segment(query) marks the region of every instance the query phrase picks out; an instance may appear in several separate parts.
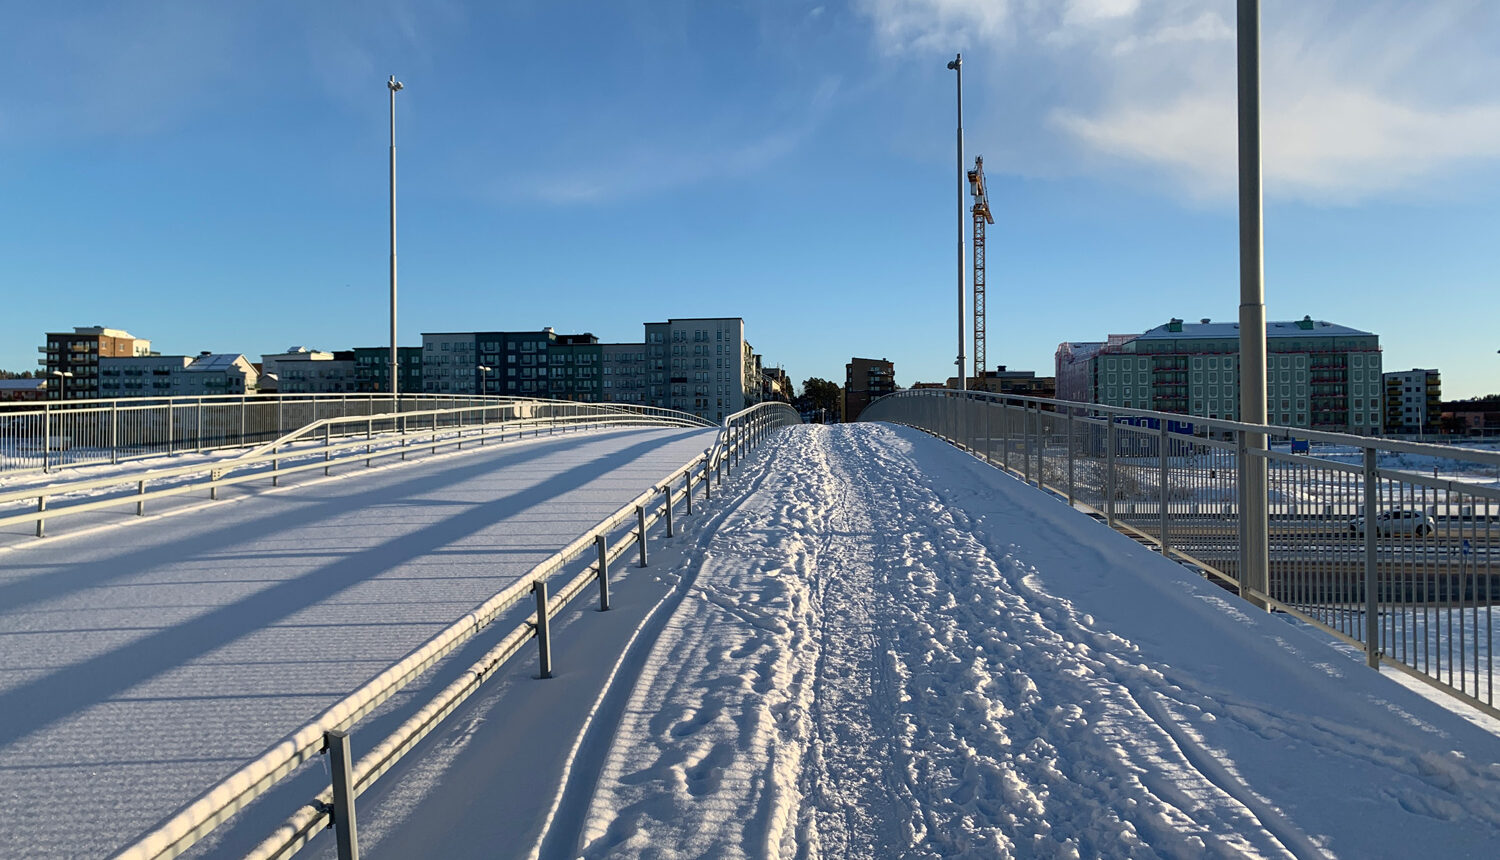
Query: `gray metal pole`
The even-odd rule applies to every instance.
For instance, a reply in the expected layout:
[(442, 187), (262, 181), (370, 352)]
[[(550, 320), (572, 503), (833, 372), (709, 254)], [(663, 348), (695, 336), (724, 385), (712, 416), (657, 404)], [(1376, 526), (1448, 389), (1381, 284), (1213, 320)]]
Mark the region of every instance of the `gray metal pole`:
[(325, 733), (325, 742), (330, 759), (330, 765), (333, 800), (333, 823), (336, 834), (337, 856), (340, 860), (358, 860), (359, 855), (356, 820), (354, 786), (352, 775), (352, 756), (347, 732), (334, 730)]
[(957, 72), (957, 130), (956, 137), (958, 178), (957, 193), (957, 297), (958, 351), (956, 364), (959, 390), (966, 390), (965, 351), (965, 247), (964, 238), (965, 214), (964, 199), (967, 179), (964, 161), (962, 113), (962, 58), (960, 52), (946, 67)]
[(393, 74), (387, 82), (390, 95), (390, 149), (389, 153), (390, 239), (390, 364), (391, 393), (394, 400), (399, 398), (398, 377), (397, 324), (397, 261), (396, 238), (396, 157), (395, 134), (395, 93), (403, 88), (403, 84), (395, 80)]
[(545, 580), (540, 579), (533, 582), (533, 589), (536, 605), (536, 630), (539, 658), (539, 678), (544, 679), (552, 678), (552, 666), (550, 648), (550, 628), (548, 610), (548, 592)]
[[(1237, 0), (1237, 31), (1240, 266), (1241, 301), (1239, 311), (1240, 421), (1257, 425), (1267, 424), (1266, 378), (1266, 319), (1263, 276), (1263, 222), (1261, 145), (1259, 99), (1259, 41), (1260, 19), (1258, 0)], [(1247, 433), (1246, 444), (1251, 456), (1244, 465), (1244, 568), (1241, 572), (1242, 582), (1250, 589), (1269, 594), (1268, 547), (1267, 460), (1254, 454), (1266, 450), (1267, 442), (1265, 433)], [(1263, 601), (1251, 600), (1265, 609)]]

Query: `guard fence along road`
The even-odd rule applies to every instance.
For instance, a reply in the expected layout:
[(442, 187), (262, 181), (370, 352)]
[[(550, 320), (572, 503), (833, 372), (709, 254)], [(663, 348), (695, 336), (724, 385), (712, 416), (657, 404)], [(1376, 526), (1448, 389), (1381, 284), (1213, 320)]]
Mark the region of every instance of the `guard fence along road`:
[[(1056, 400), (945, 390), (912, 390), (889, 395), (870, 404), (859, 420), (903, 423), (939, 436), (1047, 491), (1230, 587), (1259, 606), (1291, 614), (1363, 650), (1369, 666), (1390, 665), (1495, 715), (1493, 609), (1500, 592), (1500, 452), (1211, 419)], [(1266, 472), (1264, 498), (1246, 498), (1244, 475), (1250, 468)]]
[[(0, 476), (27, 471), (48, 472), (73, 466), (99, 464), (185, 452), (200, 452), (259, 445), (320, 420), (416, 412), (448, 412), (463, 407), (529, 403), (540, 409), (562, 409), (580, 404), (525, 398), (407, 394), (399, 396), (363, 394), (286, 394), (282, 395), (226, 395), (174, 398), (143, 398), (0, 404)], [(643, 414), (672, 414), (670, 410), (612, 404), (611, 408)]]
[[(255, 858), (285, 858), (294, 854), (320, 831), (333, 828), (340, 860), (353, 860), (359, 856), (356, 799), (395, 764), (530, 641), (536, 641), (540, 677), (552, 674), (550, 620), (594, 585), (600, 609), (609, 609), (610, 569), (633, 551), (640, 566), (649, 564), (648, 538), (655, 527), (671, 536), (677, 504), (691, 514), (695, 495), (709, 498), (726, 473), (778, 427), (800, 422), (796, 413), (787, 405), (767, 402), (725, 418), (713, 446), (666, 477), (414, 651), (227, 778), (115, 856), (132, 860), (176, 857), (316, 755), (329, 754), (330, 787), (298, 809), (248, 856)], [(350, 754), (349, 737), (361, 719), (455, 649), (484, 631), (501, 613), (530, 597), (536, 608), (528, 619), (498, 637), (498, 642), (456, 680), (357, 760)], [(592, 559), (582, 571), (554, 589), (552, 580), (565, 572), (572, 561)]]
[[(99, 477), (55, 482), (0, 493), (0, 525), (34, 521), (36, 537), (45, 537), (48, 522), (58, 517), (134, 505), (136, 515), (145, 515), (148, 500), (203, 491), (216, 500), (222, 487), (268, 479), (274, 486), (284, 476), (321, 468), (326, 476), (335, 463), (359, 459), (369, 466), (378, 458), (398, 456), (404, 460), (410, 453), (425, 449), (435, 452), (440, 446), (475, 444), (516, 435), (564, 432), (569, 429), (633, 426), (712, 427), (711, 423), (691, 414), (664, 410), (537, 400), (509, 400), (464, 407), (320, 419), (232, 459)], [(34, 502), (34, 509), (18, 513), (4, 512), (22, 502)]]

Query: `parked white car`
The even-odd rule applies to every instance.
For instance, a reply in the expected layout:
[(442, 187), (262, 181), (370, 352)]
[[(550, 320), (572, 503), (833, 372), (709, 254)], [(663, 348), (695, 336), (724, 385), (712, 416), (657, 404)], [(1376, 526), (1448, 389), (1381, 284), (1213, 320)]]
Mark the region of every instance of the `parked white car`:
[[(1412, 535), (1424, 536), (1435, 532), (1435, 522), (1431, 516), (1420, 510), (1396, 509), (1379, 513), (1376, 518), (1375, 533), (1379, 536)], [(1350, 521), (1350, 533), (1362, 536), (1365, 532), (1365, 519), (1362, 515)]]

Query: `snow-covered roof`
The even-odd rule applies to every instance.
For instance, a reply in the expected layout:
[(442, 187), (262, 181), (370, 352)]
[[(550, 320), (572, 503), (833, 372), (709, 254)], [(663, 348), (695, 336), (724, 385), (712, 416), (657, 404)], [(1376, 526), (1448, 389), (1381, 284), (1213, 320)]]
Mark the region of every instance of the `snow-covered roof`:
[(39, 378), (25, 378), (21, 379), (0, 379), (0, 390), (29, 391), (41, 390), (45, 388), (45, 379)]

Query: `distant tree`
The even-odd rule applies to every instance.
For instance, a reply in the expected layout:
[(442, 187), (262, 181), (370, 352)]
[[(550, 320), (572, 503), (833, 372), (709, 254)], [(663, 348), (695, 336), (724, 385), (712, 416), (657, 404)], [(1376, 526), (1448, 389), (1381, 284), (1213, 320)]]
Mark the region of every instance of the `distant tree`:
[(813, 376), (802, 383), (802, 392), (798, 399), (797, 408), (804, 412), (820, 409), (825, 409), (835, 416), (839, 414), (841, 388), (834, 382)]
[(34, 373), (31, 371), (16, 372), (4, 370), (0, 370), (0, 379), (27, 379), (34, 378)]

